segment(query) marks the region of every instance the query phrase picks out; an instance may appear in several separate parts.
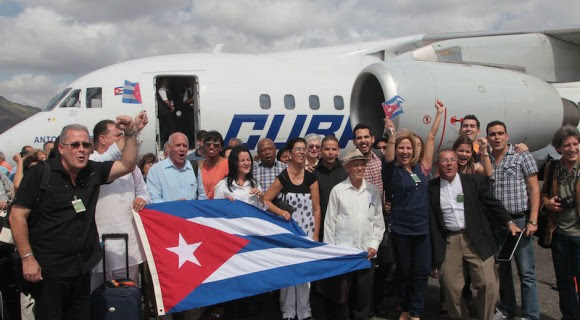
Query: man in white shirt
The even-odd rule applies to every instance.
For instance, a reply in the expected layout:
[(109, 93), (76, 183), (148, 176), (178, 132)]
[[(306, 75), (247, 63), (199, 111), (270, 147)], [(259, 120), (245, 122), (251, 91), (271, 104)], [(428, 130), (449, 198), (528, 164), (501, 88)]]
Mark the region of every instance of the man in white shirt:
[[(147, 260), (138, 238), (137, 229), (132, 214), (132, 209), (140, 210), (150, 199), (146, 184), (139, 168), (135, 167), (133, 171), (115, 180), (111, 183), (101, 186), (96, 208), (95, 219), (99, 236), (108, 233), (128, 233), (129, 277), (134, 280), (138, 279), (139, 265)], [(123, 132), (115, 127), (115, 123), (110, 120), (102, 120), (96, 124), (93, 130), (93, 137), (95, 149), (89, 158), (97, 162), (116, 160), (120, 159), (124, 145)], [(126, 278), (125, 245), (122, 240), (109, 240), (106, 245), (107, 263), (107, 279)], [(102, 263), (99, 263), (93, 270), (91, 278), (91, 290), (95, 289), (103, 283), (103, 276)]]
[(436, 165), (441, 177), (429, 181), (430, 227), (433, 250), (433, 265), (440, 269), (439, 275), (450, 319), (462, 319), (470, 317), (461, 295), (465, 280), (464, 270), (469, 270), (473, 287), (478, 291), (476, 300), (479, 319), (488, 320), (494, 318), (495, 304), (499, 296), (499, 280), (496, 273), (494, 254), (499, 250), (488, 220), (496, 220), (498, 225), (505, 225), (514, 234), (521, 231), (515, 224), (503, 206), (493, 195), (483, 177), (479, 175), (468, 175), (458, 174), (457, 156), (453, 150), (442, 150), (439, 155)]
[[(365, 157), (357, 148), (346, 154), (343, 162), (349, 178), (334, 187), (331, 191), (324, 224), (324, 241), (331, 244), (352, 247), (368, 252), (367, 259), (371, 259), (375, 257), (384, 233), (385, 227), (382, 210), (382, 198), (380, 192), (376, 186), (366, 181), (364, 177), (367, 161)], [(354, 293), (355, 297), (352, 306), (353, 320), (367, 320), (370, 314), (374, 266), (369, 269), (359, 270), (350, 274), (349, 291)], [(337, 305), (333, 319), (342, 320), (348, 319), (349, 311), (348, 298), (347, 302)]]

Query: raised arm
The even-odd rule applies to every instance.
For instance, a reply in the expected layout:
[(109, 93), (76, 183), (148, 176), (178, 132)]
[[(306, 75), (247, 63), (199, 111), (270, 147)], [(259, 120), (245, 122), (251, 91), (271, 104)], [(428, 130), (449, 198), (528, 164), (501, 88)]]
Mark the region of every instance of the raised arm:
[(487, 139), (482, 137), (478, 139), (479, 148), (479, 152), (481, 161), (482, 168), (483, 170), (477, 173), (487, 177), (491, 177), (493, 173), (493, 166), (492, 166), (488, 148)]
[(445, 109), (443, 102), (437, 99), (435, 102), (436, 115), (429, 133), (424, 147), (425, 149), (423, 157), (420, 161), (425, 169), (429, 169), (432, 167), (435, 145), (435, 138), (437, 134), (440, 124), (443, 113)]
[(396, 131), (396, 127), (394, 123), (391, 119), (387, 118), (384, 119), (385, 125), (385, 131), (388, 131), (389, 133), (388, 139), (388, 143), (387, 147), (385, 151), (385, 160), (389, 162), (393, 161), (395, 158), (395, 151)]
[(13, 185), (14, 193), (12, 194), (15, 194), (17, 190), (20, 185), (21, 180), (22, 182), (24, 168), (23, 167), (23, 160), (19, 152), (13, 156), (13, 160), (16, 162), (17, 166), (15, 174), (13, 180)]
[(137, 142), (136, 135), (145, 127), (148, 122), (147, 116), (145, 112), (140, 112), (137, 116), (134, 121), (128, 116), (121, 116), (117, 117), (116, 126), (124, 132), (124, 147), (122, 150), (122, 156), (121, 160), (115, 161), (109, 174), (108, 181), (109, 183), (116, 179), (133, 171), (137, 162)]

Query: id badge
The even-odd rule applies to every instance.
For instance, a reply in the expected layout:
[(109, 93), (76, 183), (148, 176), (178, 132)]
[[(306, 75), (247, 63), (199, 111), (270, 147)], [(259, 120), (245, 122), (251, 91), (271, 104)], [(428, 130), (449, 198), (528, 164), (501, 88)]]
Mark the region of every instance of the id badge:
[(464, 201), (464, 194), (458, 194), (456, 198), (456, 201), (459, 203), (463, 203)]
[(71, 202), (76, 213), (81, 213), (86, 211), (86, 209), (81, 199), (77, 199), (75, 195), (75, 199), (72, 201)]
[(420, 183), (421, 181), (420, 179), (416, 174), (412, 173), (410, 175), (414, 182), (416, 183)]

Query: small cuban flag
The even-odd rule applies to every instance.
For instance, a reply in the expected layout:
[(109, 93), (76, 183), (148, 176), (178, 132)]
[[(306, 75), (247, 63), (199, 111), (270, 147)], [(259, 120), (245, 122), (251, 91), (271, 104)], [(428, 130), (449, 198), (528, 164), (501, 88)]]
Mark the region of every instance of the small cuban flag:
[(122, 103), (139, 104), (143, 103), (142, 102), (139, 83), (133, 83), (126, 80), (123, 87), (122, 102)]
[(310, 240), (295, 221), (287, 221), (280, 217), (240, 201), (218, 200), (194, 200), (190, 201), (178, 201), (149, 205), (134, 215), (141, 241), (145, 250), (153, 281), (157, 310), (160, 315), (206, 306), (342, 274), (357, 270), (370, 268), (370, 262), (366, 259), (367, 253), (355, 248), (342, 247)]
[(382, 104), (382, 105), (384, 112), (387, 118), (392, 119), (399, 115), (400, 114), (404, 113), (403, 109), (401, 105), (401, 104), (405, 102), (403, 98), (398, 95), (395, 96)]

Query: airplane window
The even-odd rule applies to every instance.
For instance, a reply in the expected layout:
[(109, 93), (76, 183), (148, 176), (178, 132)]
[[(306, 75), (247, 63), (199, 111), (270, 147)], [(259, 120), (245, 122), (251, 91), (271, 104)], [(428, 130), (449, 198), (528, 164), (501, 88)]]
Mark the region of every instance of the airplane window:
[(285, 108), (291, 110), (295, 108), (295, 99), (293, 95), (285, 95), (284, 98), (284, 102)]
[(60, 104), (60, 108), (73, 108), (80, 107), (80, 94), (81, 90), (75, 90)]
[(271, 100), (269, 95), (267, 94), (261, 94), (259, 98), (260, 106), (263, 109), (270, 109), (271, 105)]
[(98, 87), (94, 88), (87, 88), (86, 91), (86, 104), (87, 108), (101, 108), (102, 106), (102, 88)]
[(51, 99), (48, 102), (42, 109), (43, 113), (45, 111), (50, 111), (55, 108), (60, 100), (69, 93), (72, 89), (70, 88), (65, 88), (56, 95)]
[(335, 109), (339, 110), (343, 110), (344, 108), (344, 100), (342, 96), (336, 95), (338, 96), (334, 96), (334, 103)]
[(310, 108), (314, 110), (318, 110), (320, 108), (320, 104), (319, 97), (316, 95), (310, 95), (309, 98), (309, 102)]

